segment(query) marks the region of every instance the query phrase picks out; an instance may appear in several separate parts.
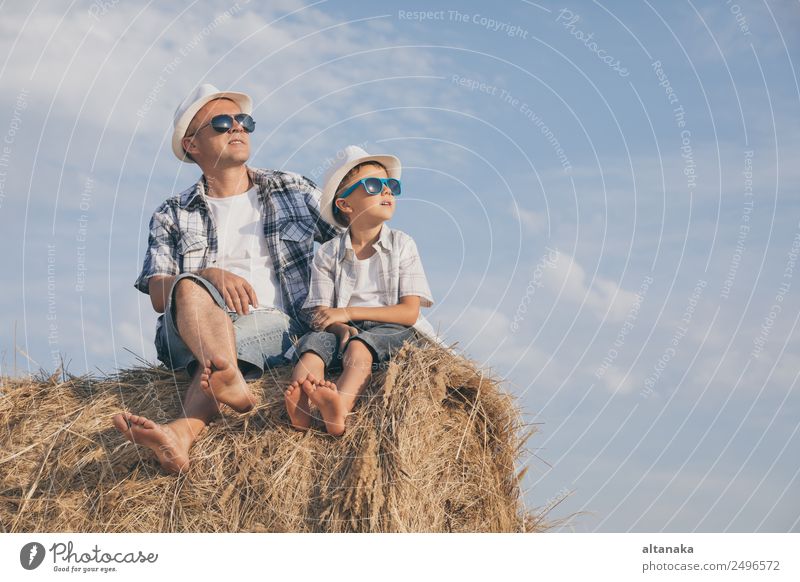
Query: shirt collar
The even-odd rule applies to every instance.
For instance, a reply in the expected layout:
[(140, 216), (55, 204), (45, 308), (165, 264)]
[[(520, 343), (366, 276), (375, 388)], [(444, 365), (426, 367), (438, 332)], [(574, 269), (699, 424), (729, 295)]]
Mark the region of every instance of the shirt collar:
[[(206, 183), (205, 176), (202, 176), (195, 185), (182, 192), (180, 196), (180, 206), (185, 209), (197, 201), (199, 203), (204, 200), (206, 188)], [(259, 169), (246, 166), (246, 169), (251, 180), (258, 188), (259, 194), (262, 198), (268, 184), (268, 177), (267, 172)]]
[[(378, 239), (374, 246), (378, 251), (378, 247), (382, 247), (385, 252), (391, 252), (392, 250), (391, 234), (392, 230), (386, 223), (382, 223), (381, 230)], [(340, 247), (339, 260), (340, 262), (350, 253), (354, 253), (350, 236), (350, 228), (348, 227), (341, 236), (342, 238), (342, 243)]]

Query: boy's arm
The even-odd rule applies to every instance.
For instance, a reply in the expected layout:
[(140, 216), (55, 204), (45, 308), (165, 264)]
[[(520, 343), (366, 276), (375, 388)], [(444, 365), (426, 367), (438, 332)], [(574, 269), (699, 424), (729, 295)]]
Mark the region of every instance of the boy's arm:
[(433, 299), (418, 250), (415, 242), (409, 235), (404, 235), (400, 256), (400, 266), (399, 271), (398, 294), (401, 299), (405, 296), (417, 296), (420, 301), (420, 306), (425, 307), (431, 307), (433, 304)]
[(321, 308), (328, 308), (334, 305), (335, 297), (334, 266), (335, 257), (333, 253), (335, 249), (328, 246), (322, 245), (316, 252), (312, 260), (310, 285), (308, 294), (301, 310), (303, 316), (315, 331), (320, 329), (315, 323), (316, 316)]
[(314, 314), (314, 325), (324, 330), (330, 323), (367, 320), (411, 326), (415, 324), (419, 316), (420, 307), (429, 307), (434, 303), (414, 240), (409, 235), (403, 235), (401, 244), (398, 288), (399, 304), (383, 307), (351, 307), (335, 309), (323, 308)]
[(419, 316), (420, 308), (420, 296), (408, 295), (400, 298), (400, 303), (392, 306), (378, 307), (345, 307), (349, 320), (354, 321), (368, 320), (389, 323), (395, 323), (407, 326), (413, 326), (416, 322)]
[(351, 307), (334, 309), (321, 307), (314, 314), (315, 327), (328, 330), (329, 326), (350, 321), (359, 321), (368, 320), (386, 323), (394, 323), (411, 327), (419, 318), (420, 296), (408, 295), (400, 298), (400, 303), (396, 305), (380, 307)]

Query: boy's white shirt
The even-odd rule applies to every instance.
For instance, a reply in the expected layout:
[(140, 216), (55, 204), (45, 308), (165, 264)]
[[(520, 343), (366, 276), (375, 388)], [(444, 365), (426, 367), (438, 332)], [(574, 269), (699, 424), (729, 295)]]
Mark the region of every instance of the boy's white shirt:
[[(391, 228), (384, 222), (377, 241), (373, 245), (380, 262), (382, 279), (376, 283), (386, 305), (397, 305), (401, 296), (419, 295), (421, 308), (433, 305), (433, 300), (415, 242), (411, 236), (402, 231)], [(312, 265), (311, 281), (307, 298), (302, 309), (308, 309), (320, 306), (340, 308), (347, 307), (354, 290), (353, 286), (357, 278), (358, 260), (352, 247), (349, 229), (320, 246), (315, 255)], [(442, 340), (421, 312), (413, 327), (433, 341), (443, 344)], [(285, 354), (289, 359), (294, 350), (293, 346)]]
[(384, 307), (378, 283), (381, 276), (381, 266), (379, 254), (377, 252), (365, 259), (359, 259), (356, 257), (354, 261), (356, 274), (356, 279), (350, 299), (348, 303), (348, 307)]

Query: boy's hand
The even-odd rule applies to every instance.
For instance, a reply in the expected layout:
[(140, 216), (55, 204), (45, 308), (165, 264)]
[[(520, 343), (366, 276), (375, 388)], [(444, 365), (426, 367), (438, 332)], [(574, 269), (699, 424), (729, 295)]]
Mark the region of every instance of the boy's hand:
[(342, 353), (345, 345), (350, 338), (358, 334), (358, 329), (349, 325), (341, 323), (337, 323), (332, 325), (329, 331), (335, 334), (339, 341), (339, 352)]
[(317, 329), (326, 330), (328, 326), (337, 323), (345, 324), (349, 322), (349, 318), (346, 309), (340, 308), (318, 307), (313, 316), (312, 323), (316, 330)]

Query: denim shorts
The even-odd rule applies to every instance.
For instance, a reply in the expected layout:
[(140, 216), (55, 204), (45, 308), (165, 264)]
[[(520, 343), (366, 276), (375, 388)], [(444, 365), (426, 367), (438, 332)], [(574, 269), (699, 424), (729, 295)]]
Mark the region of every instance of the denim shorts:
[(309, 351), (316, 353), (324, 362), (326, 370), (341, 369), (344, 352), (351, 341), (361, 341), (369, 348), (373, 358), (373, 369), (379, 368), (380, 364), (388, 361), (403, 345), (407, 340), (413, 343), (418, 343), (418, 337), (414, 328), (398, 324), (369, 321), (349, 322), (354, 327), (358, 330), (358, 334), (352, 337), (345, 343), (344, 350), (339, 351), (339, 340), (334, 333), (322, 331), (312, 331), (305, 334), (296, 345), (292, 360), (296, 363), (302, 354)]
[[(234, 312), (227, 312), (233, 323), (237, 351), (238, 365), (245, 379), (249, 381), (259, 379), (268, 367), (288, 364), (287, 359), (282, 355), (292, 344), (292, 336), (300, 336), (304, 332), (300, 324), (278, 309), (256, 310), (251, 309), (250, 314), (240, 315)], [(198, 362), (180, 337), (175, 323), (172, 305), (176, 283), (182, 279), (190, 278), (205, 288), (220, 308), (226, 311), (226, 306), (223, 297), (211, 282), (193, 273), (183, 273), (176, 278), (172, 286), (161, 324), (157, 330), (155, 343), (158, 359), (173, 370), (185, 369), (191, 378), (197, 369)]]

